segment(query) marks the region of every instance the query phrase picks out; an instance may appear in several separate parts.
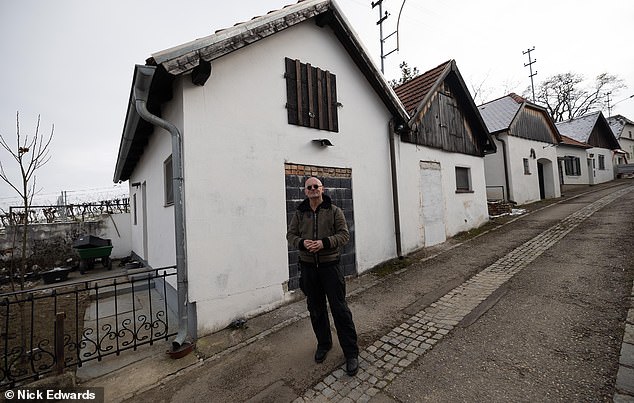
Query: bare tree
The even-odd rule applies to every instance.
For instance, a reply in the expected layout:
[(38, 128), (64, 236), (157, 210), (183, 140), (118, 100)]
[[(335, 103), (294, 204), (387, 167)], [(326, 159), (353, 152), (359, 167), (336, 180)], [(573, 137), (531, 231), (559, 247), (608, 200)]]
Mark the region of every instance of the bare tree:
[(492, 100), (493, 99), (505, 96), (516, 91), (520, 84), (517, 80), (513, 80), (508, 78), (503, 81), (495, 88), (486, 83), (489, 79), (492, 72), (488, 71), (482, 80), (473, 85), (474, 79), (469, 80), (472, 84), (470, 85), (472, 97), (476, 105), (481, 105)]
[[(38, 115), (35, 132), (32, 136), (20, 134), (20, 128), (19, 113), (16, 113), (16, 144), (14, 149), (4, 136), (0, 133), (0, 145), (16, 162), (19, 168), (21, 179), (14, 182), (7, 173), (0, 158), (0, 178), (18, 193), (24, 210), (20, 217), (19, 224), (23, 227), (22, 236), (21, 261), (19, 273), (20, 283), (20, 289), (24, 290), (24, 281), (27, 252), (27, 241), (29, 218), (29, 209), (36, 191), (36, 171), (46, 164), (50, 159), (50, 151), (49, 147), (54, 134), (54, 124), (51, 129), (50, 135), (46, 136), (40, 134), (40, 116)], [(13, 281), (16, 273), (11, 273), (12, 285), (15, 289)]]
[(402, 75), (399, 80), (392, 79), (389, 83), (392, 88), (396, 87), (414, 78), (419, 75), (419, 71), (417, 67), (410, 68), (405, 60), (399, 66)]
[(484, 77), (479, 83), (473, 84), (474, 80), (470, 80), (471, 84), (471, 91), (474, 102), (478, 105), (485, 103), (491, 92), (491, 88), (484, 84), (488, 81), (490, 74), (489, 70)]
[[(536, 89), (536, 103), (544, 105), (555, 122), (567, 120), (586, 115), (588, 113), (605, 109), (608, 93), (617, 91), (625, 87), (623, 80), (616, 76), (604, 73), (597, 76), (593, 85), (584, 85), (585, 78), (579, 74), (570, 72), (563, 74), (557, 74), (548, 78), (540, 83)], [(530, 88), (526, 89), (523, 95), (528, 98)]]

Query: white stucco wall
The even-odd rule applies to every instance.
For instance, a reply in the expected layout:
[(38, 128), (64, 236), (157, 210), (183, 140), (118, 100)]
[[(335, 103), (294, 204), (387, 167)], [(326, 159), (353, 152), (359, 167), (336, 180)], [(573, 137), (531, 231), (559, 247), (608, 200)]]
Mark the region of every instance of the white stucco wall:
[[(151, 137), (136, 167), (129, 180), (130, 186), (130, 198), (132, 204), (136, 194), (136, 226), (132, 216), (131, 236), (132, 251), (147, 261), (150, 266), (156, 268), (175, 265), (174, 212), (173, 205), (165, 205), (164, 188), (164, 177), (163, 166), (166, 159), (172, 154), (171, 135), (163, 129), (155, 128), (155, 132)], [(169, 106), (163, 112), (163, 117), (182, 128), (182, 98), (175, 89), (173, 99)], [(144, 253), (144, 224), (146, 224), (147, 249)], [(146, 197), (145, 204), (143, 199), (144, 187)], [(147, 210), (145, 215), (143, 212), (144, 204)], [(148, 223), (143, 223), (146, 215)], [(134, 217), (134, 210), (130, 213)]]
[[(561, 196), (557, 166), (557, 154), (556, 147), (551, 144), (503, 134), (499, 136), (506, 144), (510, 191), (507, 193), (507, 197), (519, 204), (526, 204), (540, 200), (540, 194), (538, 170), (538, 161), (544, 164), (544, 176), (546, 180), (546, 198), (555, 198)], [(500, 182), (504, 185), (504, 177), (500, 178), (500, 173), (504, 174), (504, 168), (503, 161), (500, 156), (488, 155), (485, 159), (486, 174), (488, 186), (499, 186)], [(530, 174), (525, 174), (524, 167), (524, 159), (528, 159)], [(495, 141), (498, 148), (497, 154), (502, 155), (502, 143)], [(531, 149), (534, 150), (535, 155), (531, 157)]]
[[(614, 179), (614, 175), (613, 154), (611, 150), (607, 149), (594, 147), (587, 150), (587, 154), (588, 158), (592, 158), (594, 161), (594, 180), (593, 184), (597, 184), (606, 182), (610, 181)], [(599, 155), (602, 155), (604, 158), (604, 169), (600, 169), (599, 162)]]
[(621, 136), (618, 140), (622, 150), (626, 151), (629, 155), (627, 157), (629, 163), (634, 163), (634, 125), (626, 124), (621, 134)]
[(105, 214), (102, 216), (103, 228), (103, 233), (98, 236), (108, 239), (111, 239), (113, 247), (110, 257), (113, 258), (123, 258), (129, 256), (131, 251), (131, 226), (130, 213), (122, 213), (118, 214)]
[[(394, 230), (390, 184), (388, 129), (390, 114), (329, 29), (322, 29), (309, 22), (286, 30), (226, 56), (213, 62), (213, 75), (203, 87), (193, 86), (187, 77), (182, 78), (184, 107), (185, 171), (189, 281), (189, 298), (197, 304), (199, 334), (204, 334), (225, 326), (237, 316), (252, 315), (271, 308), (285, 300), (284, 284), (288, 279), (284, 171), (284, 162), (352, 168), (357, 269), (360, 273), (395, 256)], [(337, 78), (337, 99), (343, 106), (339, 108), (339, 133), (334, 133), (287, 124), (285, 71), (284, 57), (300, 60), (335, 74)], [(327, 137), (335, 147), (319, 148), (311, 140)]]
[[(442, 196), (445, 224), (443, 237), (447, 238), (459, 233), (484, 224), (488, 219), (483, 158), (450, 152), (399, 142), (398, 146), (399, 198), (403, 252), (408, 253), (425, 246), (431, 245), (425, 239), (425, 228), (424, 215), (421, 210), (424, 200), (421, 175), (421, 161), (439, 163), (441, 172)], [(456, 187), (455, 170), (456, 166), (470, 169), (472, 193), (456, 193)], [(433, 238), (438, 239), (437, 233)]]
[(557, 154), (559, 158), (570, 157), (575, 157), (580, 159), (580, 170), (581, 174), (578, 176), (566, 175), (564, 165), (563, 167), (563, 162), (560, 162), (563, 175), (563, 185), (586, 185), (590, 184), (588, 173), (588, 166), (586, 161), (587, 157), (586, 149), (559, 144), (557, 147)]
[[(187, 75), (176, 80), (173, 101), (164, 106), (163, 117), (173, 122), (183, 130), (187, 253), (189, 281), (189, 300), (196, 304), (198, 334), (203, 335), (224, 327), (237, 317), (254, 315), (283, 303), (290, 294), (284, 289), (289, 276), (287, 255), (284, 163), (352, 168), (356, 259), (357, 271), (361, 273), (396, 256), (389, 148), (388, 123), (391, 115), (330, 30), (308, 22), (286, 30), (213, 61), (213, 74), (204, 86), (194, 86)], [(488, 219), (482, 158), (402, 144), (397, 140), (402, 231), (404, 253), (425, 246), (421, 208), (421, 161), (437, 161), (441, 166), (442, 195), (445, 225), (441, 239), (483, 224)], [(337, 99), (343, 106), (338, 109), (339, 133), (334, 133), (287, 124), (285, 68), (284, 57), (301, 60), (337, 76)], [(155, 268), (174, 264), (173, 207), (163, 206), (163, 162), (171, 153), (171, 141), (166, 132), (161, 131), (152, 137), (130, 181), (145, 183), (148, 209), (148, 262)], [(133, 248), (140, 256), (143, 249), (142, 187), (131, 187), (130, 195), (137, 194), (137, 224), (132, 227)], [(455, 194), (455, 165), (470, 168), (473, 193)], [(334, 147), (318, 147), (311, 140), (327, 137)]]
[(497, 149), (496, 153), (486, 155), (484, 158), (484, 165), (487, 190), (487, 198), (494, 200), (504, 199), (508, 197), (508, 190), (506, 185), (505, 174), (504, 161), (503, 144), (494, 137), (492, 137)]

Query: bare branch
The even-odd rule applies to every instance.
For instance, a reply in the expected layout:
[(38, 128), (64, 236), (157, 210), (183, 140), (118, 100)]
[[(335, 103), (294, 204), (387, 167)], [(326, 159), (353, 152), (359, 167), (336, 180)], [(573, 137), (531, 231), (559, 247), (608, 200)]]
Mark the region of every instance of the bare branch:
[(536, 96), (537, 103), (544, 105), (550, 114), (556, 122), (581, 116), (593, 111), (603, 109), (605, 105), (604, 99), (607, 92), (617, 90), (624, 87), (623, 81), (616, 76), (604, 73), (596, 77), (593, 87), (583, 86), (584, 79), (581, 75), (570, 72), (555, 75), (546, 79), (537, 87)]
[(14, 183), (5, 170), (5, 167), (0, 160), (0, 178), (16, 191), (22, 200), (25, 216), (22, 224), (24, 228), (22, 232), (22, 261), (20, 267), (20, 288), (24, 289), (24, 276), (22, 272), (26, 263), (27, 241), (27, 229), (29, 222), (29, 207), (32, 203), (36, 192), (36, 171), (47, 163), (50, 159), (50, 146), (54, 132), (54, 125), (52, 128), (50, 135), (46, 137), (40, 134), (40, 116), (38, 115), (34, 136), (24, 135), (23, 137), (20, 131), (19, 112), (16, 112), (16, 141), (17, 149), (13, 150), (4, 137), (0, 134), (0, 150), (3, 149), (16, 161), (21, 175), (21, 183)]

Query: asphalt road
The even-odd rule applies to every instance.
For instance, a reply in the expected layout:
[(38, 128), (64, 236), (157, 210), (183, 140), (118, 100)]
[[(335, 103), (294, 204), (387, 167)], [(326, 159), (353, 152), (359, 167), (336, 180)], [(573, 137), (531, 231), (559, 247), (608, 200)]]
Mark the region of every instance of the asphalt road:
[[(353, 294), (349, 299), (364, 353), (362, 370), (355, 380), (340, 374), (343, 355), (337, 344), (322, 365), (312, 361), (315, 344), (308, 318), (304, 317), (228, 354), (220, 355), (205, 352), (205, 340), (199, 340), (199, 354), (205, 359), (201, 365), (166, 379), (133, 397), (128, 401), (169, 402), (280, 402), (326, 400), (325, 396), (344, 401), (400, 402), (423, 401), (444, 402), (465, 401), (469, 402), (608, 401), (612, 399), (633, 276), (634, 191), (624, 194), (576, 222), (574, 228), (559, 238), (551, 238), (550, 231), (571, 216), (607, 196), (634, 183), (621, 181), (612, 186), (596, 186), (580, 197), (566, 199), (542, 209), (533, 206), (530, 213), (502, 226), (495, 222), (487, 228), (493, 229), (471, 240), (469, 236), (457, 237), (438, 248), (426, 250), (409, 258), (407, 267), (385, 276), (365, 275), (349, 282)], [(443, 328), (427, 331), (424, 312), (434, 312), (435, 302), (476, 279), (502, 260), (515, 267), (509, 276), (489, 290), (482, 302), (460, 312), (460, 317)], [(418, 318), (426, 336), (420, 335), (416, 350), (408, 346), (411, 358), (394, 367), (376, 359), (374, 350), (390, 343), (385, 337)], [(254, 320), (274, 322), (276, 313), (272, 312)], [(222, 336), (240, 338), (239, 329)], [(516, 265), (514, 255), (521, 248), (522, 257)], [(546, 247), (532, 246), (535, 238)]]

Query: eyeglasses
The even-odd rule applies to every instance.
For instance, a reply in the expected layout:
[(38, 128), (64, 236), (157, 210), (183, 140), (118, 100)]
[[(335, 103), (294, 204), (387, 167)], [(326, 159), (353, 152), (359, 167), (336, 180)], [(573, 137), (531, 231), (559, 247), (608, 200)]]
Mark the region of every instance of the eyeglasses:
[(308, 190), (315, 190), (323, 186), (321, 185), (307, 185), (306, 188)]

